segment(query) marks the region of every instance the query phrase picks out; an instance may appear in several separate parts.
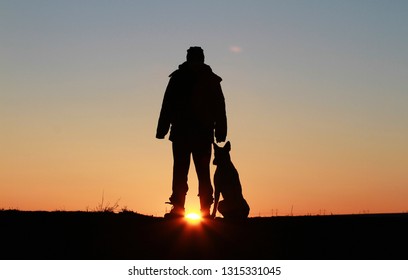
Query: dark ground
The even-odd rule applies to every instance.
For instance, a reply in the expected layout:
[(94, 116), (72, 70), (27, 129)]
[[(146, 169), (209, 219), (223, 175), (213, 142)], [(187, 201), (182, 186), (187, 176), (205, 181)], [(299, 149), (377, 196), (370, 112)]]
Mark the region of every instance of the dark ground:
[(150, 260), (173, 259), (278, 259), (283, 260), (304, 259), (355, 260), (362, 259), (373, 260), (378, 259), (385, 260), (408, 259), (408, 214), (377, 214), (252, 218), (240, 222), (229, 222), (223, 219), (218, 219), (193, 226), (183, 221), (169, 221), (159, 218), (145, 216), (133, 213), (63, 212), (28, 212), (8, 210), (0, 212), (0, 259), (39, 259), (43, 260), (54, 259), (77, 259), (81, 260), (92, 259), (100, 260), (105, 259), (143, 259)]

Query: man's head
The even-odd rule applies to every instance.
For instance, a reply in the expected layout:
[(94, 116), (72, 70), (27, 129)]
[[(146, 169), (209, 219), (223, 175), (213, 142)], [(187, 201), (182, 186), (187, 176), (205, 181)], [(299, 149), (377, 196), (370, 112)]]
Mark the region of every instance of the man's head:
[(190, 62), (195, 62), (204, 63), (204, 53), (202, 48), (197, 46), (193, 46), (195, 47), (190, 47), (187, 51), (187, 61)]

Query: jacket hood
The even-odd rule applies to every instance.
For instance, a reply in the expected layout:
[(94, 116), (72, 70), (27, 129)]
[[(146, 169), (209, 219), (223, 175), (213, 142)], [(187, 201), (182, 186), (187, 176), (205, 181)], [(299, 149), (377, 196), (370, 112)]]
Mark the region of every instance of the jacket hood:
[(220, 83), (222, 80), (223, 79), (214, 73), (209, 65), (203, 63), (197, 64), (193, 64), (186, 61), (178, 66), (178, 69), (173, 72), (168, 76), (171, 77), (176, 73), (179, 72), (192, 72), (199, 73), (203, 75), (215, 76), (219, 81)]

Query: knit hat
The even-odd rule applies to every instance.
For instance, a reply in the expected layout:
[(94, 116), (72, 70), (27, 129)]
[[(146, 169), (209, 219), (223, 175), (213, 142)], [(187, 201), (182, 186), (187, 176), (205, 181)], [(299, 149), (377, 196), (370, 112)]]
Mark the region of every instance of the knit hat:
[(194, 47), (190, 47), (187, 51), (187, 61), (202, 62), (204, 62), (204, 52), (202, 48), (197, 46), (192, 46)]

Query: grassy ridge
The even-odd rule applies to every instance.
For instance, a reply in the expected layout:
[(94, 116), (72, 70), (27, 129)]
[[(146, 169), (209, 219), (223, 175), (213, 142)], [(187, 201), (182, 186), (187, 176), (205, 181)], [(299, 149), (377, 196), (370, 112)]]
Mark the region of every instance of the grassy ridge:
[(10, 211), (0, 211), (0, 239), (3, 245), (0, 251), (0, 259), (408, 259), (408, 214), (375, 214), (254, 218), (250, 218), (242, 222), (231, 222), (221, 219), (205, 222), (195, 226), (189, 224), (184, 221), (168, 221), (161, 218), (146, 216), (130, 212), (123, 212), (118, 214), (107, 212), (30, 212)]

